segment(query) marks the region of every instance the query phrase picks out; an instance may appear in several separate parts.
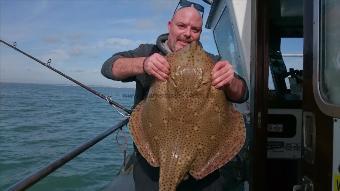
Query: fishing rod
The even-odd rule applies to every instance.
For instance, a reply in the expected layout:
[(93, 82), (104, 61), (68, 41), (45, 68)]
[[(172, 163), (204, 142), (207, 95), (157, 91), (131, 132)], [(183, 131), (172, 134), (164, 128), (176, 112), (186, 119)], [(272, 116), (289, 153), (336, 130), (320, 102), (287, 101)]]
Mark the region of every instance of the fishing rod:
[[(50, 65), (51, 61), (51, 59), (48, 60), (47, 63), (43, 62), (40, 60), (31, 55), (16, 47), (16, 43), (15, 43), (12, 45), (0, 39), (0, 41), (9, 47), (21, 53), (37, 62), (51, 70), (55, 72), (69, 80), (75, 83), (88, 91), (89, 91), (95, 95), (105, 100), (106, 101), (117, 110), (120, 114), (124, 116), (128, 116), (130, 115), (132, 111), (131, 110), (126, 108), (118, 103), (112, 100), (110, 96), (106, 96), (87, 86), (69, 76), (58, 70)], [(121, 110), (123, 111), (127, 114), (125, 114), (119, 111)]]

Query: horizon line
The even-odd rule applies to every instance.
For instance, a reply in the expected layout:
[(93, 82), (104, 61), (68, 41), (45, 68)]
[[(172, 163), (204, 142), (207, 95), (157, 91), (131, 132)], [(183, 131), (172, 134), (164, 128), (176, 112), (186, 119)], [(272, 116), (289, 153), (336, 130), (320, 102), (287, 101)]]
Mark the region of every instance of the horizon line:
[[(4, 81), (0, 80), (0, 83), (5, 83), (22, 84), (28, 84), (45, 85), (62, 85), (73, 86), (77, 86), (82, 87), (77, 84), (73, 83), (52, 83), (36, 82), (24, 82), (8, 81)], [(84, 85), (92, 87), (97, 87), (114, 88), (120, 88), (135, 89), (135, 87), (125, 86), (127, 87), (122, 86), (118, 86), (112, 85), (114, 86), (105, 85), (91, 84), (93, 85), (84, 84)]]

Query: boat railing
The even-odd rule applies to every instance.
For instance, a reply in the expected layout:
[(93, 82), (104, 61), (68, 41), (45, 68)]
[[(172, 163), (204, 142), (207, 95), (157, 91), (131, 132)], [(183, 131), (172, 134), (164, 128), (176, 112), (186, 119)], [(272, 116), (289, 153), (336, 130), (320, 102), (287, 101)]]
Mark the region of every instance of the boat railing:
[(102, 133), (82, 144), (66, 154), (52, 162), (46, 166), (18, 182), (9, 188), (10, 191), (18, 191), (25, 190), (30, 187), (56, 170), (61, 167), (68, 162), (72, 160), (85, 151), (111, 134), (122, 128), (122, 127), (128, 123), (130, 117), (126, 117), (112, 127), (108, 129)]

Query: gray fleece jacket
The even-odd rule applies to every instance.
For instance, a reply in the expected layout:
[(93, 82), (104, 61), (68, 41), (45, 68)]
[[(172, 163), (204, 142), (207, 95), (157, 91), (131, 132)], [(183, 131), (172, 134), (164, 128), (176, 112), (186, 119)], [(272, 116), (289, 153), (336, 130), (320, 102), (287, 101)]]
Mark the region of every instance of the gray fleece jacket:
[[(168, 47), (166, 42), (168, 38), (168, 34), (164, 34), (159, 36), (155, 44), (141, 44), (137, 49), (121, 52), (115, 53), (112, 57), (105, 61), (102, 67), (101, 72), (105, 77), (113, 80), (117, 80), (112, 74), (112, 68), (113, 64), (117, 59), (122, 58), (126, 58), (145, 57), (149, 56), (155, 53), (158, 53), (164, 56), (171, 52)], [(136, 81), (136, 87), (134, 101), (134, 105), (136, 105), (147, 96), (151, 84), (154, 79), (152, 76), (146, 74), (143, 74), (131, 77), (130, 77), (121, 81), (125, 82), (129, 82)], [(228, 100), (238, 103), (242, 103), (246, 101), (249, 97), (248, 88), (246, 88), (245, 95), (239, 100), (232, 100), (227, 97)], [(220, 57), (208, 53), (216, 62), (221, 59)], [(244, 79), (236, 74), (235, 76), (242, 80), (245, 85), (247, 85)]]

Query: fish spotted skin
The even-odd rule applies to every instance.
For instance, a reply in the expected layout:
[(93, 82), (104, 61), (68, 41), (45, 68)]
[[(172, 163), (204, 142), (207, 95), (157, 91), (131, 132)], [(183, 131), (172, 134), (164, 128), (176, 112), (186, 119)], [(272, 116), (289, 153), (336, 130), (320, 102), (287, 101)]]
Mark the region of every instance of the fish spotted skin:
[(232, 104), (228, 102), (223, 91), (215, 88), (211, 85), (211, 73), (213, 66), (213, 61), (202, 48), (198, 43), (194, 42), (181, 50), (166, 57), (170, 65), (170, 77), (166, 82), (158, 81), (154, 81), (150, 88), (147, 98), (136, 106), (131, 116), (129, 124), (130, 131), (138, 150), (145, 159), (154, 167), (160, 167), (159, 191), (175, 191), (177, 186), (188, 173), (196, 179), (201, 179), (230, 161), (240, 150), (244, 144), (245, 140), (245, 130), (242, 114), (235, 110)]

